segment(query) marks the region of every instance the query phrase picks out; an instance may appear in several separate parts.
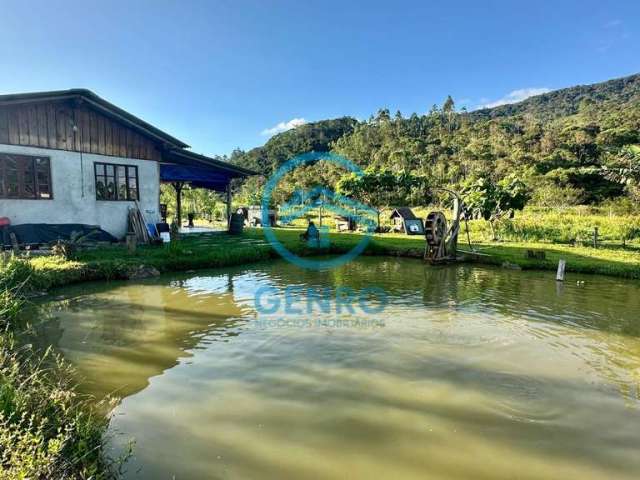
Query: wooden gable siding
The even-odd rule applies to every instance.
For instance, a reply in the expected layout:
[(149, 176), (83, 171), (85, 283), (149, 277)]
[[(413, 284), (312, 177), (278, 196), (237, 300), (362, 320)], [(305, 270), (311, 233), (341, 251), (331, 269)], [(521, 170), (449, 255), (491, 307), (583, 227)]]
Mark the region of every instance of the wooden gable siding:
[[(0, 107), (0, 144), (6, 144), (56, 149), (121, 157), (159, 161), (161, 157), (160, 150), (155, 142), (131, 128), (90, 108), (81, 105), (77, 106), (62, 102), (36, 103), (4, 106)], [(77, 130), (72, 129), (75, 123)]]

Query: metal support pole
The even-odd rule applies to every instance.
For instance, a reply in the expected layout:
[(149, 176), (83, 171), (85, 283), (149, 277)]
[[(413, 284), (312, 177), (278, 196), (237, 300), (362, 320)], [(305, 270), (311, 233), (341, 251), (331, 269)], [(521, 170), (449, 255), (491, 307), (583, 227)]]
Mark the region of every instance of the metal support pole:
[(178, 228), (182, 228), (182, 213), (181, 215), (182, 199), (181, 194), (183, 186), (183, 182), (174, 182), (172, 184), (176, 192), (176, 221)]
[(227, 226), (227, 230), (231, 229), (230, 228), (231, 216), (231, 205), (232, 199), (231, 188), (230, 183), (229, 183), (226, 188), (226, 206)]

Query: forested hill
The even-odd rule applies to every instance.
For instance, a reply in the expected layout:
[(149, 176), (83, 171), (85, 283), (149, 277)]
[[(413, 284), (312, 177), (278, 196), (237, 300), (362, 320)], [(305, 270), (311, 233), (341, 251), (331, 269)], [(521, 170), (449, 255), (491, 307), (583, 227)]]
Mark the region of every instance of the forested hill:
[[(425, 115), (404, 116), (399, 112), (392, 114), (384, 107), (368, 120), (361, 122), (348, 117), (307, 124), (272, 137), (265, 145), (247, 152), (235, 151), (231, 161), (268, 175), (278, 166), (298, 153), (331, 150), (345, 156), (365, 169), (396, 174), (409, 173), (456, 187), (480, 179), (497, 182), (508, 177), (516, 177), (524, 181), (531, 192), (531, 201), (539, 205), (557, 206), (584, 203), (596, 203), (625, 196), (636, 202), (640, 201), (640, 179), (618, 183), (602, 173), (610, 167), (633, 172), (640, 172), (640, 155), (634, 145), (640, 144), (640, 74), (592, 85), (568, 88), (529, 98), (523, 102), (470, 112), (458, 110), (450, 97), (440, 106), (435, 106)], [(309, 180), (298, 175), (296, 188), (315, 181), (313, 171), (308, 171)], [(259, 189), (259, 182), (255, 179), (246, 186), (256, 193)], [(406, 203), (410, 202), (410, 192), (406, 192)]]
[(237, 151), (233, 152), (230, 161), (237, 164), (261, 173), (270, 173), (281, 164), (295, 155), (312, 151), (327, 151), (331, 149), (332, 144), (340, 138), (352, 132), (358, 122), (354, 118), (344, 117), (341, 118), (308, 123), (276, 135), (269, 139), (264, 146), (255, 148), (247, 152)]
[(590, 104), (614, 104), (619, 106), (635, 102), (636, 107), (640, 101), (640, 74), (630, 76), (590, 85), (582, 85), (558, 90), (532, 97), (518, 103), (503, 105), (496, 107), (476, 110), (468, 114), (475, 119), (481, 119), (513, 116), (527, 114), (533, 115), (541, 119), (548, 119), (577, 114), (582, 106)]

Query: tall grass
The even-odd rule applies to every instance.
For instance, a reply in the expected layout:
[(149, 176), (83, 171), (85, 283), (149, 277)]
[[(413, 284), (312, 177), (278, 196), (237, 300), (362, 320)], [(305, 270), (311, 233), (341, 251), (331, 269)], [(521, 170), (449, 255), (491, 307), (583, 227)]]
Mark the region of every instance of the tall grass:
[(11, 323), (17, 316), (25, 301), (25, 296), (34, 285), (28, 282), (33, 278), (34, 268), (27, 260), (20, 259), (12, 256), (8, 257), (2, 256), (0, 259), (0, 328), (5, 331), (11, 328)]
[[(538, 207), (528, 207), (523, 211), (516, 212), (514, 218), (500, 220), (496, 225), (497, 236), (502, 240), (517, 242), (582, 243), (590, 243), (593, 238), (594, 227), (598, 228), (599, 240), (620, 245), (640, 240), (640, 215), (614, 208), (586, 206), (578, 206), (561, 209), (554, 209)], [(482, 220), (472, 220), (468, 222), (473, 241), (488, 241), (492, 239), (492, 232), (488, 221)], [(423, 219), (430, 210), (442, 210), (441, 208), (417, 207), (412, 210)]]
[[(600, 241), (622, 245), (640, 239), (640, 216), (632, 215), (615, 215), (610, 216), (591, 214), (581, 214), (574, 211), (556, 212), (525, 212), (516, 215), (514, 219), (505, 219), (497, 223), (497, 232), (500, 239), (509, 241), (567, 243), (588, 243), (592, 241), (595, 228), (598, 228), (598, 237)], [(488, 239), (491, 231), (485, 221), (473, 221), (471, 227), (474, 234)]]
[(61, 359), (47, 352), (43, 355), (36, 354), (27, 349), (16, 349), (11, 338), (5, 335), (0, 346), (0, 477), (9, 480), (36, 479), (70, 479), (109, 478), (109, 469), (103, 457), (102, 437), (108, 420), (102, 416), (95, 413), (89, 399), (78, 395), (72, 382), (73, 372)]
[(2, 328), (0, 335), (0, 478), (8, 480), (43, 479), (98, 479), (111, 477), (110, 469), (103, 457), (102, 436), (108, 421), (103, 415), (95, 414), (90, 399), (77, 394), (72, 380), (73, 373), (70, 367), (49, 351), (41, 355), (26, 348), (16, 347), (13, 331), (16, 326), (15, 321), (26, 300), (25, 295), (39, 283), (33, 267), (27, 260), (12, 257), (3, 259), (0, 265), (0, 324)]
[[(496, 224), (497, 235), (502, 240), (521, 242), (581, 243), (592, 242), (594, 228), (598, 227), (598, 234), (601, 241), (623, 245), (629, 242), (640, 240), (640, 215), (632, 213), (618, 205), (614, 207), (579, 206), (562, 209), (554, 209), (538, 207), (527, 207), (524, 211), (516, 213), (513, 219), (503, 219)], [(493, 237), (489, 222), (484, 220), (472, 220), (468, 222), (473, 241), (490, 241)], [(415, 207), (411, 209), (417, 217), (424, 219), (429, 212), (435, 210), (443, 211), (449, 217), (450, 211), (446, 208), (434, 206), (432, 207)], [(390, 228), (393, 222), (389, 219), (392, 209), (384, 209), (381, 214), (381, 226)], [(316, 212), (311, 212), (307, 218), (292, 223), (296, 227), (306, 227), (309, 219), (317, 221)], [(335, 227), (333, 217), (327, 216), (324, 223), (331, 228)]]

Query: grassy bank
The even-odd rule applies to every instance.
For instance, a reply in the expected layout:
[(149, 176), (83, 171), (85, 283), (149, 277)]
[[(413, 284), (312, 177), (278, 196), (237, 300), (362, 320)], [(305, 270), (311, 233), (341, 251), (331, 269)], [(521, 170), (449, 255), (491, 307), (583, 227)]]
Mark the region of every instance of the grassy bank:
[(17, 347), (14, 338), (14, 331), (25, 326), (16, 324), (17, 315), (34, 287), (44, 287), (29, 260), (13, 259), (0, 263), (0, 396), (0, 477), (9, 480), (38, 479), (94, 479), (109, 478), (111, 469), (103, 454), (103, 435), (108, 421), (103, 415), (94, 414), (92, 400), (78, 395), (72, 382), (71, 368), (50, 352), (37, 354), (26, 347)]
[[(276, 257), (278, 256), (266, 240), (262, 229), (248, 229), (240, 238), (222, 234), (192, 235), (184, 237), (177, 246), (139, 246), (135, 253), (130, 254), (121, 246), (108, 247), (79, 253), (74, 260), (66, 260), (59, 257), (40, 257), (29, 260), (34, 270), (32, 282), (35, 288), (42, 290), (61, 285), (85, 281), (135, 278), (139, 266), (151, 267), (159, 272), (181, 271), (203, 268), (216, 268), (244, 264)], [(483, 241), (472, 243), (479, 255), (465, 254), (465, 261), (483, 264), (516, 266), (526, 269), (554, 270), (560, 258), (567, 260), (567, 272), (594, 273), (629, 278), (640, 278), (640, 248), (633, 246), (606, 245), (596, 249), (588, 246), (535, 242), (491, 242)], [(340, 254), (348, 251), (362, 240), (362, 234), (330, 233), (330, 246), (324, 250), (311, 249), (298, 239), (302, 229), (275, 229), (276, 236), (288, 249), (302, 256), (326, 253)], [(425, 243), (423, 238), (396, 234), (372, 235), (364, 255), (398, 256), (422, 258)], [(545, 251), (546, 259), (532, 259), (527, 257), (527, 250)], [(460, 248), (468, 252), (469, 248), (461, 237)]]

